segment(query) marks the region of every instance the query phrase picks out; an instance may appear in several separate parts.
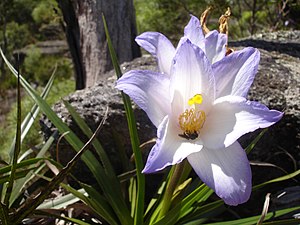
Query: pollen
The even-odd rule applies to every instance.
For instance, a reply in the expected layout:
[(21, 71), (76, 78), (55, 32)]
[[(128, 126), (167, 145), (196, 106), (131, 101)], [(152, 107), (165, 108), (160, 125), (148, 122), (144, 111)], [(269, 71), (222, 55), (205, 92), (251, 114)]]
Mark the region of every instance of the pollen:
[(202, 103), (203, 99), (201, 94), (197, 94), (195, 95), (191, 98), (188, 100), (188, 103), (191, 107), (191, 105), (200, 104)]
[(200, 130), (202, 128), (206, 118), (205, 112), (201, 110), (197, 110), (197, 109), (196, 105), (200, 105), (201, 104), (203, 99), (201, 94), (197, 94), (188, 100), (188, 105), (191, 106), (190, 108), (185, 110), (179, 117), (179, 125), (182, 131), (183, 131), (183, 135), (179, 135), (179, 136), (184, 137), (188, 139), (194, 139), (197, 137)]

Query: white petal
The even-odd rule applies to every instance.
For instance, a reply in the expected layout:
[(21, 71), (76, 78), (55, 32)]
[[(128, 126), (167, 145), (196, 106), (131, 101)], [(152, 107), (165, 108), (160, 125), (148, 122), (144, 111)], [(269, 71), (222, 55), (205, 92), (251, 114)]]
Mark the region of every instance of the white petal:
[(170, 121), (168, 116), (166, 116), (163, 121), (160, 125), (157, 132), (158, 139), (155, 145), (152, 149), (148, 157), (147, 162), (143, 171), (143, 173), (151, 173), (159, 171), (170, 165), (173, 165), (179, 163), (183, 160), (189, 155), (193, 153), (201, 150), (203, 146), (198, 144), (195, 142), (192, 143), (183, 138), (178, 136), (179, 132), (178, 128), (174, 126), (174, 123)]
[(132, 98), (133, 101), (141, 108), (145, 111), (152, 122), (156, 127), (160, 124), (165, 116), (170, 113), (171, 105), (170, 97), (169, 88), (170, 81), (168, 77), (163, 75), (163, 74), (150, 71), (136, 71), (132, 70), (124, 74), (117, 82), (116, 88), (123, 91)]
[(260, 54), (258, 50), (250, 47), (242, 50), (234, 52), (212, 65), (216, 81), (216, 98), (228, 95), (234, 95), (239, 96), (246, 97), (249, 89), (256, 75), (260, 58)]
[[(188, 100), (196, 94), (205, 94), (210, 101), (214, 101), (214, 78), (212, 74), (211, 65), (207, 59), (203, 51), (198, 47), (194, 45), (187, 39), (178, 49), (174, 58), (174, 63), (171, 70), (171, 81), (170, 86), (171, 96), (178, 92), (182, 97), (185, 104), (189, 101)], [(184, 105), (181, 106), (184, 107)]]
[(184, 32), (184, 36), (188, 38), (191, 42), (199, 47), (204, 51), (205, 51), (205, 40), (201, 26), (198, 18), (194, 16), (191, 16), (191, 18), (187, 26), (185, 27)]
[(280, 120), (284, 113), (274, 110), (270, 110), (265, 106), (259, 103), (255, 102), (247, 101), (245, 98), (237, 96), (226, 96), (216, 100), (209, 113), (206, 118), (206, 120), (204, 125), (200, 132), (200, 136), (203, 141), (204, 145), (209, 148), (222, 148), (230, 146), (233, 143), (240, 137), (245, 134), (253, 131), (260, 128), (265, 128), (270, 126)]
[(230, 146), (224, 149), (209, 149), (205, 147), (199, 152), (192, 154), (188, 156), (188, 160), (195, 171), (202, 181), (215, 191), (216, 194), (225, 201), (226, 204), (231, 205), (236, 205), (241, 204), (245, 202), (249, 199), (251, 192), (251, 169), (245, 152), (237, 141)]
[(227, 36), (224, 34), (218, 32), (218, 31), (215, 30), (208, 33), (205, 38), (205, 52), (209, 60), (212, 64), (220, 60), (225, 57), (226, 52)]
[(175, 54), (175, 49), (171, 42), (162, 34), (157, 32), (146, 32), (135, 38), (137, 39), (135, 39), (138, 44), (150, 53), (155, 57), (157, 58), (160, 71), (169, 75), (171, 66), (172, 60)]

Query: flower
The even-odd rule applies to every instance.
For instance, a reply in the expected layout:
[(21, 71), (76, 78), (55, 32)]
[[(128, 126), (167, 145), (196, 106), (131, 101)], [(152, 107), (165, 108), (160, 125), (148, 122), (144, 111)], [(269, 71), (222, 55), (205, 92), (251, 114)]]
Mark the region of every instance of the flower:
[[(186, 158), (202, 181), (208, 185), (228, 205), (235, 205), (243, 203), (249, 199), (251, 192), (251, 169), (245, 151), (236, 140), (243, 135), (259, 128), (266, 128), (279, 121), (284, 113), (274, 110), (270, 110), (265, 106), (257, 102), (247, 100), (246, 96), (257, 71), (260, 55), (258, 50), (250, 47), (234, 52), (218, 61), (212, 64), (202, 48), (186, 36), (181, 39), (174, 55), (170, 67), (169, 77), (160, 72), (141, 70), (135, 70), (125, 73), (117, 82), (116, 88), (123, 91), (131, 97), (135, 103), (145, 111), (150, 119), (157, 128), (157, 140), (149, 155), (143, 173), (151, 173), (159, 171), (170, 165), (178, 164)], [(156, 52), (163, 52), (158, 48), (165, 48), (159, 44), (155, 46)]]
[[(184, 30), (184, 37), (188, 38), (191, 42), (199, 47), (204, 51), (207, 56), (208, 60), (212, 63), (216, 62), (225, 57), (226, 52), (227, 36), (215, 30), (208, 33), (204, 35), (198, 18), (192, 15), (188, 24)], [(169, 40), (169, 39), (162, 34), (158, 32), (144, 32), (135, 39), (138, 44), (150, 53), (157, 58), (159, 70), (166, 74), (170, 74), (171, 64), (176, 52), (176, 50), (173, 45)], [(177, 45), (180, 46), (180, 43)]]

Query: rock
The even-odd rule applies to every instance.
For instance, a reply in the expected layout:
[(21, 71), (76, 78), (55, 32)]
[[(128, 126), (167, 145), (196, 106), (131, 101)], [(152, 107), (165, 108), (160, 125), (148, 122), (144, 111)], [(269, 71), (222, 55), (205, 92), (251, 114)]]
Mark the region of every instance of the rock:
[[(246, 46), (251, 46), (256, 47), (260, 50), (261, 56), (261, 60), (258, 72), (249, 94), (249, 99), (258, 101), (265, 104), (270, 108), (280, 110), (286, 112), (281, 121), (269, 129), (250, 154), (249, 159), (255, 161), (271, 163), (290, 173), (300, 166), (300, 145), (299, 141), (300, 137), (300, 100), (299, 96), (300, 86), (300, 31), (293, 32), (285, 32), (269, 35), (269, 39), (265, 39), (264, 35), (249, 39), (244, 39), (240, 41), (232, 42), (228, 44), (236, 49)], [(118, 174), (125, 170), (119, 155), (119, 147), (124, 148), (128, 158), (131, 154), (131, 148), (126, 119), (121, 96), (118, 90), (114, 88), (116, 79), (113, 70), (103, 75), (95, 86), (85, 90), (77, 91), (65, 98), (85, 120), (92, 130), (95, 130), (108, 106), (108, 118), (104, 127), (99, 135), (99, 139), (108, 153)], [(136, 117), (139, 135), (142, 143), (156, 137), (156, 129), (151, 123), (143, 111), (135, 106), (134, 111)], [(121, 65), (123, 72), (133, 69), (143, 69), (156, 70), (156, 62), (151, 56), (144, 56)], [(279, 169), (273, 166), (271, 174), (269, 168), (253, 166), (254, 184), (274, 178), (285, 174)], [(81, 133), (77, 126), (73, 121), (61, 101), (54, 105), (54, 110), (82, 140), (88, 140)], [(59, 158), (64, 164), (72, 157), (74, 153), (68, 146), (60, 145)], [(257, 131), (241, 137), (240, 141), (245, 148), (256, 136), (261, 131)], [(47, 119), (43, 117), (42, 121), (43, 127), (43, 131), (46, 136), (53, 127)], [(86, 171), (80, 169), (76, 175), (78, 177), (82, 176), (83, 181), (86, 177)], [(146, 151), (149, 151), (152, 145), (147, 145)]]
[[(131, 146), (126, 117), (123, 105), (123, 101), (120, 92), (114, 88), (116, 80), (115, 71), (110, 71), (102, 76), (97, 85), (87, 89), (77, 91), (63, 99), (68, 101), (84, 119), (91, 129), (95, 131), (108, 107), (108, 117), (103, 128), (98, 136), (100, 141), (107, 153), (115, 169), (118, 174), (125, 170), (126, 164), (120, 157), (120, 150), (125, 151), (128, 158), (132, 155)], [(141, 144), (148, 141), (156, 136), (156, 129), (142, 110), (134, 105), (134, 111)], [(79, 128), (74, 122), (62, 102), (58, 102), (52, 107), (58, 116), (79, 136), (81, 140), (85, 142), (88, 140), (82, 133)], [(132, 63), (126, 63), (122, 64), (123, 71), (131, 69), (133, 65), (143, 68), (150, 68), (154, 71), (156, 68), (154, 59), (148, 57), (136, 58)], [(59, 146), (58, 160), (64, 165), (73, 157), (75, 153), (65, 141), (62, 141)], [(42, 130), (46, 140), (52, 134), (55, 128), (51, 122), (44, 116), (41, 120)], [(90, 178), (87, 176), (88, 170), (82, 163), (79, 163), (76, 170), (76, 176), (83, 181), (89, 182)], [(52, 156), (56, 157), (55, 147), (52, 150)], [(152, 146), (148, 144), (145, 148), (147, 152)]]
[[(268, 130), (249, 156), (250, 160), (272, 163), (281, 168), (289, 172), (293, 171), (300, 166), (300, 100), (299, 96), (300, 90), (300, 67), (298, 66), (300, 62), (300, 31), (292, 31), (256, 35), (254, 39), (245, 39), (241, 41), (233, 42), (230, 46), (250, 46), (258, 48), (261, 54), (261, 58), (258, 73), (250, 90), (248, 98), (252, 100), (258, 101), (266, 105), (271, 109), (275, 109), (285, 112), (284, 116), (281, 121), (268, 129)], [(253, 182), (259, 183), (265, 180), (277, 177), (285, 174), (279, 169), (274, 167), (274, 172), (270, 173), (270, 168), (265, 170), (260, 167), (252, 167), (254, 172), (257, 169), (260, 175), (258, 179)], [(257, 131), (248, 134), (240, 139), (241, 143), (245, 146), (261, 131)]]
[(244, 46), (251, 46), (256, 48), (263, 49), (269, 51), (273, 51), (281, 53), (290, 55), (294, 57), (298, 57), (299, 59), (300, 51), (300, 30), (296, 30), (294, 31), (281, 31), (270, 33), (271, 32), (266, 33), (256, 34), (249, 38), (241, 39), (237, 41), (229, 42), (229, 46), (237, 47)]

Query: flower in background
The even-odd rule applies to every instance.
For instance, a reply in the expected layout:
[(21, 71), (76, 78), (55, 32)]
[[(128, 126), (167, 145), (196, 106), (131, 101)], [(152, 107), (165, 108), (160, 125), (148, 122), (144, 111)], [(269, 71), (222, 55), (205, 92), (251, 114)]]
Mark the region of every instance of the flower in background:
[(147, 41), (143, 45), (149, 51), (157, 57), (161, 72), (157, 72), (142, 70), (136, 70), (125, 73), (117, 82), (116, 88), (123, 91), (131, 97), (135, 103), (145, 111), (150, 119), (157, 128), (157, 140), (149, 155), (143, 173), (151, 173), (159, 171), (170, 165), (178, 164), (186, 158), (202, 181), (214, 190), (216, 194), (224, 200), (226, 204), (233, 205), (241, 204), (248, 200), (251, 193), (251, 172), (250, 165), (244, 150), (236, 140), (246, 133), (262, 128), (268, 127), (280, 120), (283, 114), (275, 110), (270, 110), (265, 106), (257, 102), (247, 100), (246, 96), (257, 71), (260, 55), (258, 50), (250, 47), (232, 53), (225, 57), (223, 50), (214, 52), (210, 49), (224, 49), (218, 42), (213, 42), (208, 38), (197, 37), (200, 33), (200, 26), (195, 29), (193, 16), (185, 31), (185, 35), (180, 41), (177, 49), (170, 50), (173, 46), (160, 34), (156, 33), (151, 37), (156, 37), (156, 42)]
[[(191, 42), (201, 48), (205, 53), (208, 59), (212, 63), (214, 63), (221, 59), (225, 56), (226, 52), (227, 36), (215, 30), (210, 32), (205, 35), (201, 27), (199, 19), (192, 15), (188, 24), (184, 30), (184, 37), (188, 38)], [(161, 73), (170, 74), (171, 64), (177, 50), (174, 47), (170, 40), (162, 34), (158, 32), (145, 32), (140, 35), (135, 39), (137, 43), (155, 57), (157, 58), (158, 66)], [(179, 42), (178, 47), (181, 43)]]

